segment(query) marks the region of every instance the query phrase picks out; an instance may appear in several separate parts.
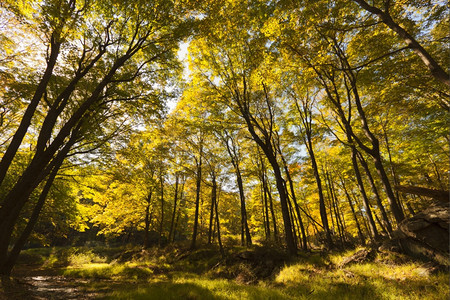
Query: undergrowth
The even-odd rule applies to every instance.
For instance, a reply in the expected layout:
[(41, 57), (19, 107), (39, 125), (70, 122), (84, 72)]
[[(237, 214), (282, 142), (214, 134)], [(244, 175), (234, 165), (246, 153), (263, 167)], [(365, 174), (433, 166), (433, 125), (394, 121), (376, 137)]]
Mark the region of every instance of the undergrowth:
[(109, 294), (105, 295), (106, 299), (397, 299), (449, 299), (449, 273), (444, 271), (435, 272), (429, 269), (425, 263), (415, 261), (396, 253), (386, 252), (378, 253), (374, 259), (362, 263), (340, 266), (345, 259), (361, 249), (340, 253), (304, 253), (295, 258), (289, 258), (277, 249), (266, 249), (258, 246), (248, 249), (237, 247), (228, 249), (226, 259), (222, 258), (217, 248), (207, 247), (194, 251), (173, 247), (163, 249), (153, 248), (145, 251), (137, 248), (104, 249), (96, 248), (68, 248), (40, 250), (30, 249), (22, 253), (21, 262), (25, 263), (32, 258), (44, 268), (60, 266), (65, 277), (89, 279), (91, 283), (83, 288), (96, 290), (100, 286), (109, 288)]

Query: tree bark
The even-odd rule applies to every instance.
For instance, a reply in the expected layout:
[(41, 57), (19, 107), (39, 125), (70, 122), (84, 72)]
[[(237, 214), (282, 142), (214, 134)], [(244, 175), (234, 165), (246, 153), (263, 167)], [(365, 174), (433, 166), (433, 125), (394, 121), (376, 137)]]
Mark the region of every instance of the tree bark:
[(190, 247), (192, 250), (196, 248), (196, 243), (198, 228), (199, 207), (200, 205), (200, 194), (202, 175), (202, 158), (203, 154), (202, 147), (203, 147), (202, 143), (200, 143), (199, 156), (197, 160), (196, 189), (195, 211), (194, 220), (193, 231), (192, 238), (191, 247)]
[(337, 198), (335, 192), (333, 183), (331, 180), (328, 170), (327, 170), (325, 174), (328, 183), (330, 194), (330, 200), (332, 204), (333, 210), (335, 215), (338, 232), (341, 242), (342, 247), (346, 246), (345, 245), (345, 238), (344, 234), (345, 230), (340, 215), (337, 202)]
[(49, 177), (41, 192), (36, 205), (33, 210), (29, 220), (25, 228), (14, 245), (8, 255), (8, 247), (11, 241), (11, 236), (17, 217), (20, 212), (20, 210), (14, 212), (18, 215), (10, 219), (11, 223), (2, 223), (7, 226), (1, 228), (6, 230), (6, 235), (1, 237), (6, 243), (2, 245), (0, 255), (0, 275), (4, 275), (9, 276), (14, 265), (22, 249), (30, 235), (39, 217), (39, 215), (44, 205), (53, 182), (61, 166), (73, 145), (76, 143), (81, 125), (80, 123), (74, 130), (69, 140), (53, 160), (50, 168), (43, 172), (43, 176), (49, 175)]
[(307, 134), (305, 144), (307, 144), (307, 148), (311, 161), (312, 168), (313, 170), (319, 196), (319, 210), (321, 218), (323, 228), (325, 232), (326, 236), (326, 241), (328, 248), (333, 248), (333, 242), (331, 236), (331, 232), (329, 227), (324, 197), (323, 192), (322, 184), (313, 148), (312, 142), (312, 138), (310, 134)]
[(215, 173), (213, 172), (211, 176), (212, 178), (212, 182), (211, 199), (210, 218), (208, 236), (208, 244), (211, 244), (212, 240), (213, 225), (214, 217), (214, 212), (216, 200), (217, 188)]
[(269, 199), (269, 206), (271, 214), (273, 226), (274, 237), (274, 241), (278, 241), (278, 229), (275, 212), (273, 203), (273, 199), (270, 186), (269, 187), (267, 180), (266, 182), (266, 192)]
[[(387, 6), (384, 11), (374, 6), (369, 5), (366, 1), (362, 0), (353, 0), (357, 3), (364, 9), (373, 14), (378, 16), (381, 20), (384, 23), (391, 29), (396, 32), (399, 37), (404, 40), (407, 45), (416, 53), (426, 66), (429, 70), (434, 78), (450, 87), (450, 79), (449, 75), (437, 62), (425, 48), (408, 32), (396, 22), (394, 21), (389, 13), (389, 4)], [(389, 3), (389, 1), (384, 2)]]
[(185, 202), (184, 195), (184, 188), (185, 180), (187, 179), (184, 178), (183, 182), (182, 180), (182, 183), (180, 191), (180, 203), (178, 212), (176, 217), (173, 231), (172, 242), (175, 242), (176, 235), (179, 219), (181, 212), (181, 208), (184, 207)]
[(171, 220), (171, 224), (170, 226), (168, 242), (171, 243), (174, 229), (174, 224), (176, 213), (178, 197), (178, 193), (179, 177), (179, 173), (175, 174), (175, 183), (174, 200), (173, 211)]
[(53, 72), (55, 65), (60, 52), (61, 42), (55, 32), (51, 35), (50, 46), (50, 53), (46, 68), (43, 75), (29, 104), (13, 137), (0, 162), (0, 185), (1, 185), (16, 153), (21, 144), (26, 133), (31, 123), (32, 118), (40, 101), (44, 94)]
[(384, 226), (386, 229), (389, 236), (392, 234), (392, 227), (390, 222), (383, 204), (380, 197), (373, 178), (371, 174), (370, 170), (364, 158), (361, 154), (361, 153), (357, 152), (357, 155), (361, 164), (367, 175), (368, 180), (369, 178), (369, 183), (375, 196), (375, 198), (377, 202), (378, 207), (381, 213)]
[[(235, 169), (239, 190), (241, 209), (241, 225), (243, 233), (245, 233), (245, 239), (246, 243), (245, 244), (247, 247), (252, 245), (252, 241), (249, 229), (247, 217), (247, 212), (246, 208), (244, 192), (242, 179), (240, 170), (238, 166)], [(244, 244), (244, 238), (243, 240), (244, 235), (243, 234), (241, 243)]]
[[(371, 143), (372, 148), (367, 147), (356, 135), (353, 131), (348, 121), (345, 123), (347, 135), (351, 135), (361, 149), (371, 156), (373, 158), (375, 167), (385, 190), (390, 206), (392, 212), (397, 222), (400, 223), (404, 218), (403, 212), (396, 199), (390, 182), (383, 165), (379, 145), (379, 139), (371, 132), (365, 112), (362, 105), (357, 86), (357, 80), (356, 76), (351, 69), (347, 58), (343, 52), (335, 42), (338, 53), (337, 53), (343, 64), (350, 69), (345, 74), (351, 85), (347, 91), (352, 93), (362, 126), (362, 130)], [(342, 121), (345, 121), (345, 116)], [(352, 142), (349, 138), (350, 144)]]
[(225, 253), (222, 242), (221, 237), (220, 224), (219, 220), (218, 207), (218, 200), (216, 196), (215, 203), (215, 211), (216, 221), (217, 231), (217, 235), (219, 246), (219, 248), (222, 258), (225, 258)]
[(240, 167), (240, 157), (239, 150), (236, 146), (235, 141), (229, 134), (229, 133), (225, 131), (225, 137), (222, 137), (224, 143), (226, 147), (228, 153), (230, 157), (231, 162), (234, 168), (237, 182), (239, 191), (240, 202), (241, 212), (241, 245), (244, 246), (244, 245), (249, 246), (252, 244), (252, 241), (248, 225), (245, 197), (241, 172)]
[(352, 212), (352, 216), (353, 216), (357, 229), (358, 233), (359, 240), (360, 238), (361, 245), (365, 245), (365, 239), (360, 226), (354, 207), (350, 196), (347, 190), (345, 183), (341, 177), (340, 176), (340, 180), (345, 194)]
[[(260, 163), (261, 163), (260, 178), (262, 186), (262, 191), (264, 199), (265, 218), (266, 230), (266, 240), (269, 240), (271, 235), (270, 226), (269, 212), (268, 197), (268, 192), (267, 181), (265, 164), (261, 155), (259, 155)], [(273, 220), (274, 220), (273, 207), (271, 207), (271, 211)], [(274, 221), (274, 228), (276, 232), (276, 224)], [(272, 205), (272, 201), (270, 200), (271, 205)]]
[(152, 195), (152, 190), (151, 190), (148, 195), (146, 200), (147, 202), (145, 213), (145, 222), (144, 241), (144, 249), (147, 249), (149, 246), (149, 231), (151, 218), (150, 214), (150, 210)]
[(48, 174), (51, 162), (54, 161), (54, 156), (65, 144), (67, 138), (78, 125), (82, 123), (83, 119), (90, 117), (87, 113), (92, 106), (102, 98), (101, 96), (107, 84), (110, 83), (117, 70), (123, 66), (139, 49), (139, 47), (132, 47), (124, 55), (118, 58), (90, 95), (70, 117), (68, 121), (64, 124), (49, 146), (44, 151), (35, 154), (29, 165), (22, 173), (22, 175), (5, 197), (0, 212), (0, 256), (5, 255), (10, 241), (12, 230), (23, 207), (28, 200), (32, 192)]
[(159, 232), (159, 239), (158, 243), (161, 248), (162, 245), (163, 230), (164, 220), (164, 201), (165, 203), (164, 196), (164, 178), (161, 170), (160, 177), (160, 188), (161, 212), (161, 216)]
[(351, 153), (352, 162), (355, 174), (360, 191), (363, 198), (363, 203), (365, 211), (369, 225), (371, 236), (376, 240), (378, 240), (379, 236), (374, 220), (373, 215), (371, 211), (369, 200), (367, 196), (359, 169), (356, 157), (356, 149), (353, 145), (352, 148), (352, 155)]
[[(246, 122), (247, 128), (253, 139), (258, 145), (264, 153), (273, 169), (277, 188), (279, 194), (285, 233), (285, 239), (289, 255), (297, 255), (297, 248), (294, 241), (288, 205), (287, 201), (288, 201), (283, 182), (284, 182), (276, 156), (275, 150), (271, 138), (273, 131), (264, 130), (264, 128), (259, 125), (251, 114), (248, 108), (248, 102), (243, 102), (238, 98), (236, 98), (242, 116)], [(263, 135), (263, 140), (255, 130), (256, 125)], [(244, 79), (244, 93), (243, 98), (248, 97), (245, 92), (246, 88), (246, 84)]]
[(302, 248), (305, 252), (307, 249), (307, 239), (305, 230), (301, 216), (300, 211), (295, 192), (294, 187), (293, 181), (288, 168), (287, 166), (287, 162), (286, 161), (281, 153), (281, 149), (279, 149), (280, 154), (284, 165), (284, 168), (289, 185), (291, 193), (291, 197), (297, 214), (298, 220), (299, 225), (302, 237)]

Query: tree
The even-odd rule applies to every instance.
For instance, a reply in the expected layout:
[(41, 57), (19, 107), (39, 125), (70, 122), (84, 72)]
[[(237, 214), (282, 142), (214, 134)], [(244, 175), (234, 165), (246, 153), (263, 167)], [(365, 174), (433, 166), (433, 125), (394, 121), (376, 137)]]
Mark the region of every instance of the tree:
[(227, 129), (223, 129), (217, 133), (220, 137), (228, 152), (230, 159), (235, 171), (235, 174), (239, 191), (240, 204), (241, 208), (241, 245), (244, 245), (244, 241), (246, 241), (246, 246), (250, 246), (252, 242), (247, 219), (246, 201), (245, 199), (243, 183), (240, 164), (241, 164), (242, 157), (240, 149), (238, 145), (238, 140), (239, 131), (231, 132), (230, 133)]
[[(11, 267), (5, 265), (13, 231), (20, 214), (34, 189), (47, 177), (58, 163), (59, 156), (68, 154), (74, 144), (70, 145), (71, 137), (86, 132), (87, 127), (100, 124), (112, 116), (117, 116), (126, 107), (126, 103), (139, 100), (147, 100), (152, 97), (151, 78), (158, 80), (167, 78), (167, 73), (163, 76), (160, 67), (173, 61), (178, 39), (185, 33), (176, 27), (183, 21), (172, 3), (168, 1), (155, 2), (151, 4), (139, 1), (132, 11), (126, 2), (121, 5), (92, 5), (89, 1), (80, 6), (73, 1), (64, 2), (63, 6), (58, 6), (56, 2), (49, 1), (41, 3), (39, 12), (43, 19), (47, 19), (42, 34), (47, 36), (47, 44), (50, 51), (46, 69), (32, 97), (24, 116), (8, 146), (0, 163), (0, 178), (3, 180), (23, 140), (38, 106), (45, 112), (43, 119), (36, 130), (39, 134), (34, 142), (34, 153), (32, 158), (18, 180), (8, 191), (2, 200), (0, 211), (0, 273), (8, 275)], [(129, 93), (131, 84), (137, 84), (146, 89), (141, 93)], [(56, 74), (57, 59), (63, 46), (65, 50)], [(80, 145), (85, 136), (81, 135), (74, 141)], [(103, 22), (103, 20), (112, 20), (113, 15), (117, 21)], [(76, 27), (78, 32), (70, 31)]]
[(363, 0), (353, 0), (357, 3), (364, 9), (377, 17), (400, 37), (419, 57), (435, 78), (450, 87), (450, 77), (449, 75), (434, 58), (411, 33), (406, 30), (397, 22), (393, 18), (391, 14), (393, 10), (397, 13), (401, 8), (396, 5), (395, 7), (390, 7), (394, 5), (389, 0), (383, 1), (383, 10)]

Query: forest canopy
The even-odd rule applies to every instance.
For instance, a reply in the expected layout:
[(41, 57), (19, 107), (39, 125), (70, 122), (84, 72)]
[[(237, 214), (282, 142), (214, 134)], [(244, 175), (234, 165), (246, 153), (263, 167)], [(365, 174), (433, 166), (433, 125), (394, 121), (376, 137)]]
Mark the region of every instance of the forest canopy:
[(185, 0), (128, 1), (64, 0), (20, 1), (4, 0), (0, 5), (0, 229), (0, 273), (9, 275), (22, 248), (37, 245), (82, 245), (92, 240), (107, 243), (134, 243), (146, 247), (186, 241), (193, 250), (200, 244), (241, 245), (272, 243), (283, 246), (290, 255), (306, 249), (353, 247), (389, 237), (400, 222), (429, 206), (432, 200), (422, 195), (403, 192), (402, 187), (417, 187), (448, 192), (449, 114), (449, 12), (446, 1), (333, 1)]

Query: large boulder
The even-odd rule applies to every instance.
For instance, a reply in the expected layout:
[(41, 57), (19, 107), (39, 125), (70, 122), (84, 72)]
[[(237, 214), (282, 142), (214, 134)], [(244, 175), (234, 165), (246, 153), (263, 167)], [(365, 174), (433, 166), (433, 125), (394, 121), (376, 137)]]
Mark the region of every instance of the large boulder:
[(394, 237), (399, 243), (402, 249), (405, 253), (416, 257), (430, 259), (443, 265), (450, 266), (450, 261), (449, 257), (450, 253), (449, 239), (450, 223), (450, 206), (449, 202), (439, 202), (432, 205), (428, 208), (410, 218), (403, 220), (399, 225), (397, 229), (394, 233)]

